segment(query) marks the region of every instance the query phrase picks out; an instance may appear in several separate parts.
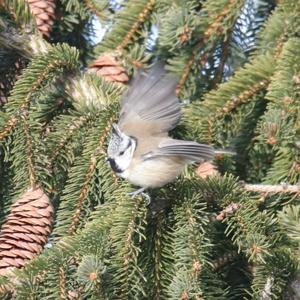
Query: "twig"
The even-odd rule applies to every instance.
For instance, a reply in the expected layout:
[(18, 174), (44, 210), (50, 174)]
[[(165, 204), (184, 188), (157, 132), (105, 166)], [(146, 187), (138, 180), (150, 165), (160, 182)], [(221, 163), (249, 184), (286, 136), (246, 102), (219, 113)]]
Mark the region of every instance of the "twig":
[(216, 220), (221, 221), (226, 217), (226, 216), (231, 215), (240, 207), (240, 204), (232, 202), (220, 212), (219, 213), (216, 217)]
[(296, 185), (292, 185), (286, 184), (285, 183), (276, 185), (264, 184), (247, 184), (243, 182), (240, 182), (241, 185), (245, 191), (253, 192), (266, 193), (300, 193), (300, 184)]
[(212, 262), (213, 266), (213, 271), (216, 272), (217, 272), (226, 265), (231, 262), (237, 259), (238, 255), (235, 251), (231, 251), (231, 252), (226, 253), (223, 255), (217, 258)]
[(134, 34), (138, 31), (140, 27), (144, 22), (146, 18), (153, 9), (155, 5), (155, 0), (149, 0), (149, 1), (143, 10), (143, 11), (140, 12), (138, 16), (138, 19), (133, 25), (119, 45), (116, 48), (117, 51), (120, 51), (126, 47), (131, 41), (134, 36)]
[(224, 70), (225, 65), (228, 55), (229, 51), (229, 47), (230, 43), (231, 32), (228, 31), (228, 35), (227, 40), (222, 43), (223, 44), (221, 58), (219, 66), (216, 72), (215, 77), (212, 83), (211, 84), (210, 89), (215, 89), (220, 82), (222, 81), (222, 77)]

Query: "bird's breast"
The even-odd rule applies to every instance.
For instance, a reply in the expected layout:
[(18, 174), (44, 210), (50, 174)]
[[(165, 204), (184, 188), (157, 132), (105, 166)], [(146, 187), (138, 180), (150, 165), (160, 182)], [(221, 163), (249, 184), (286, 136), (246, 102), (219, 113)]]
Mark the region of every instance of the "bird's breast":
[(160, 187), (174, 180), (179, 173), (183, 170), (185, 163), (183, 160), (174, 159), (170, 158), (156, 158), (143, 161), (133, 160), (128, 169), (127, 169), (119, 176), (125, 178), (133, 184), (139, 186), (147, 188), (151, 188)]

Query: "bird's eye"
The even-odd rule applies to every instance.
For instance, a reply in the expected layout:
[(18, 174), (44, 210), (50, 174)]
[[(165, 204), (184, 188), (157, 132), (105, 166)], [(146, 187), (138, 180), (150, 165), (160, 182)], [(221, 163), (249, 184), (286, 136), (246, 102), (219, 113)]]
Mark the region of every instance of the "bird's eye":
[(124, 151), (122, 151), (118, 154), (122, 156), (124, 153)]

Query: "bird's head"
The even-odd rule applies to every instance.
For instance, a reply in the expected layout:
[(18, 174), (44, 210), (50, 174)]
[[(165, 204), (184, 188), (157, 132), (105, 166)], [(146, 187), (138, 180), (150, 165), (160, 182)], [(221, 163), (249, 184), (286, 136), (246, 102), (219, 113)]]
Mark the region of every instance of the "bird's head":
[(110, 164), (110, 165), (114, 172), (121, 174), (126, 170), (131, 162), (137, 143), (135, 138), (129, 136), (122, 132), (119, 128), (117, 124), (113, 124), (113, 128), (107, 151), (108, 156), (107, 160)]

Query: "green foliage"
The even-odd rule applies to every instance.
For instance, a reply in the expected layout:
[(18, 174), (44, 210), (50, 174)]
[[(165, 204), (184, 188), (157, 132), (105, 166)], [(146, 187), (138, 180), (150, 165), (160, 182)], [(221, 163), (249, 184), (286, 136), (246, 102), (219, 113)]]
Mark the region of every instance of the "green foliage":
[(19, 27), (27, 27), (27, 31), (31, 28), (32, 31), (35, 27), (35, 21), (31, 13), (28, 3), (23, 0), (12, 0), (14, 1), (7, 0), (3, 0), (1, 4), (10, 15), (10, 17), (14, 19), (15, 24)]
[[(212, 85), (219, 82), (212, 82), (214, 76), (221, 77), (224, 70), (224, 62), (219, 62), (220, 58), (223, 61), (228, 50), (228, 42), (232, 26), (233, 26), (245, 1), (206, 1), (199, 11), (199, 4), (189, 0), (186, 4), (174, 4), (165, 14), (164, 10), (161, 25), (162, 28), (161, 33), (162, 37), (159, 40), (159, 44), (166, 56), (166, 52), (169, 57), (168, 61), (170, 70), (175, 73), (180, 74), (179, 90), (181, 98), (189, 98), (192, 100), (196, 99)], [(226, 48), (225, 52), (220, 54), (217, 50), (221, 47)], [(221, 81), (220, 77), (217, 81)], [(220, 63), (220, 66), (215, 66)]]
[(255, 271), (255, 276), (253, 282), (252, 289), (253, 293), (250, 295), (255, 299), (292, 299), (289, 295), (289, 288), (288, 283), (296, 274), (297, 267), (297, 263), (290, 257), (290, 253), (286, 252), (275, 252), (273, 256), (269, 257), (266, 262), (264, 266), (258, 266)]
[[(58, 227), (54, 231), (55, 235), (63, 236), (69, 232), (75, 232), (78, 226), (85, 223), (90, 211), (96, 205), (101, 203), (102, 193), (106, 193), (111, 187), (112, 175), (105, 160), (105, 152), (103, 148), (104, 141), (102, 142), (102, 138), (108, 138), (102, 135), (104, 130), (111, 125), (111, 118), (114, 117), (115, 109), (105, 110), (100, 114), (97, 115), (97, 119), (92, 129), (85, 132), (84, 142), (84, 146), (82, 150), (81, 157), (76, 160), (68, 173), (68, 178), (61, 197), (62, 204), (57, 213), (57, 221)], [(90, 185), (95, 187), (90, 190)], [(102, 191), (97, 193), (97, 190)]]
[[(242, 93), (247, 91), (255, 86), (258, 91), (265, 89), (264, 81), (272, 75), (274, 71), (274, 59), (271, 55), (257, 56), (251, 63), (247, 64), (233, 76), (231, 80), (223, 84), (216, 90), (214, 90), (207, 94), (202, 102), (194, 102), (187, 108), (186, 119), (187, 126), (196, 130), (195, 134), (199, 136), (202, 141), (217, 143), (218, 146), (227, 147), (231, 145), (230, 141), (232, 137), (236, 136), (241, 128), (244, 117), (242, 120), (241, 115), (234, 119), (235, 113), (239, 114), (239, 106), (245, 105), (249, 101), (257, 102), (259, 99), (255, 93), (253, 99), (249, 91), (250, 99)], [(226, 126), (225, 130), (218, 126), (212, 126), (219, 119), (221, 119), (222, 124)], [(228, 131), (233, 131), (229, 136)], [(236, 127), (236, 122), (240, 123)], [(249, 107), (246, 112), (249, 113)]]
[(10, 166), (16, 173), (13, 180), (15, 187), (14, 192), (17, 194), (22, 191), (30, 185), (38, 183), (44, 185), (49, 188), (49, 174), (47, 168), (45, 152), (45, 144), (41, 143), (43, 132), (41, 125), (42, 119), (35, 119), (35, 112), (39, 110), (39, 104), (36, 98), (40, 96), (42, 89), (46, 89), (50, 85), (60, 76), (67, 71), (75, 71), (78, 67), (77, 59), (78, 59), (76, 50), (66, 45), (59, 45), (49, 48), (49, 53), (38, 56), (33, 60), (17, 82), (9, 99), (9, 103), (5, 107), (5, 117), (0, 118), (1, 130), (5, 131), (2, 138), (12, 134), (12, 139), (7, 139), (9, 147), (4, 148), (7, 152), (6, 156)]
[(101, 292), (97, 286), (97, 285), (101, 285), (101, 278), (106, 271), (105, 267), (96, 255), (88, 255), (84, 256), (78, 267), (77, 272), (77, 277), (78, 277), (77, 281), (85, 286), (85, 292), (88, 297), (93, 296), (88, 292), (95, 293), (92, 291), (97, 290), (98, 292), (98, 296), (102, 297)]
[[(111, 50), (116, 50), (119, 46), (120, 50), (121, 50), (127, 46), (138, 34), (140, 27), (143, 23), (149, 12), (152, 8), (154, 1), (150, 0), (144, 0), (140, 1), (134, 0), (123, 4), (124, 8), (119, 11), (116, 16), (116, 21), (113, 26), (113, 29), (105, 36), (103, 41), (95, 49), (96, 53), (100, 53)], [(141, 17), (143, 16), (139, 15), (144, 13), (146, 17)]]
[(299, 28), (299, 17), (298, 19), (299, 7), (300, 5), (298, 1), (293, 1), (283, 0), (275, 9), (265, 24), (263, 30), (259, 34), (258, 39), (257, 52), (263, 52), (269, 51), (273, 52), (279, 50), (283, 43), (291, 37), (296, 37), (295, 33)]
[(250, 156), (259, 158), (258, 151), (265, 156), (264, 151), (268, 154), (270, 167), (263, 179), (267, 182), (278, 183), (287, 180), (292, 183), (297, 183), (299, 180), (299, 173), (296, 166), (299, 161), (299, 150), (297, 144), (299, 133), (299, 110), (298, 106), (299, 98), (299, 89), (297, 81), (300, 71), (297, 62), (300, 56), (299, 47), (300, 43), (299, 39), (294, 38), (287, 41), (284, 46), (267, 93), (266, 97), (270, 102), (267, 107), (267, 111), (262, 118), (258, 127), (257, 141), (258, 145), (254, 147)]
[(297, 242), (299, 242), (300, 237), (299, 232), (300, 234), (300, 210), (299, 206), (292, 205), (294, 206), (287, 206), (278, 214), (280, 222), (289, 237)]
[[(212, 299), (293, 299), (293, 285), (299, 273), (299, 194), (253, 193), (244, 191), (240, 179), (254, 182), (298, 184), (300, 178), (299, 135), (300, 42), (298, 37), (300, 14), (299, 1), (281, 0), (266, 21), (272, 6), (267, 0), (257, 4), (249, 0), (168, 1), (136, 0), (125, 1), (63, 0), (57, 2), (57, 18), (48, 43), (34, 33), (34, 23), (27, 4), (20, 0), (4, 1), (1, 7), (0, 36), (0, 87), (17, 59), (27, 58), (22, 73), (9, 88), (5, 85), (5, 95), (9, 95), (7, 104), (0, 106), (0, 223), (4, 223), (13, 201), (31, 185), (42, 185), (55, 207), (55, 220), (49, 241), (43, 252), (21, 269), (0, 277), (1, 299)], [(182, 100), (183, 121), (171, 136), (205, 142), (233, 152), (216, 155), (215, 163), (222, 175), (210, 176), (206, 179), (195, 177), (195, 167), (191, 166), (173, 182), (162, 188), (148, 191), (150, 202), (142, 195), (132, 198), (127, 194), (133, 187), (116, 177), (105, 161), (107, 144), (111, 133), (112, 122), (117, 122), (120, 98), (126, 87), (109, 82), (86, 69), (86, 62), (104, 52), (113, 52), (129, 74), (133, 74), (135, 65), (148, 67), (150, 60), (161, 59), (167, 62), (166, 69), (178, 75), (177, 93)], [(90, 37), (93, 18), (98, 18), (106, 32), (103, 41), (94, 47)], [(14, 294), (6, 290), (14, 287)]]
[[(200, 193), (194, 192), (189, 184), (182, 182), (182, 189), (177, 197), (179, 204), (174, 206), (174, 222), (172, 239), (173, 249), (172, 253), (173, 265), (173, 270), (171, 280), (167, 290), (168, 299), (177, 299), (181, 297), (183, 293), (187, 293), (190, 297), (205, 296), (211, 299), (226, 299), (227, 292), (225, 284), (219, 279), (211, 274), (211, 269), (209, 257), (213, 246), (209, 238), (211, 231), (209, 224), (209, 215), (207, 211), (207, 205)], [(209, 289), (210, 284), (215, 286), (214, 292)]]
[(76, 49), (64, 44), (60, 45), (52, 46), (46, 54), (42, 54), (38, 56), (33, 60), (17, 82), (8, 103), (5, 107), (6, 114), (10, 117), (15, 116), (23, 109), (28, 109), (35, 93), (48, 85), (55, 79), (65, 71), (75, 71), (78, 67), (78, 53)]

